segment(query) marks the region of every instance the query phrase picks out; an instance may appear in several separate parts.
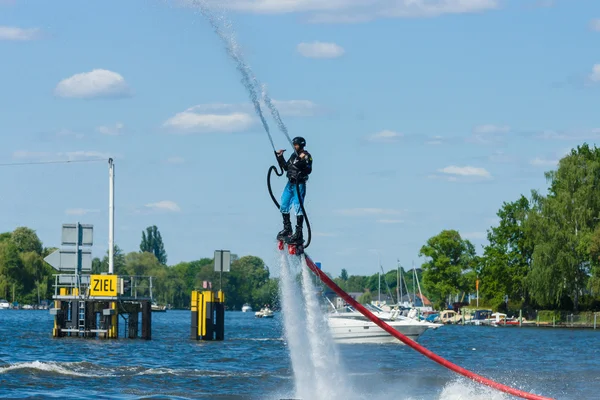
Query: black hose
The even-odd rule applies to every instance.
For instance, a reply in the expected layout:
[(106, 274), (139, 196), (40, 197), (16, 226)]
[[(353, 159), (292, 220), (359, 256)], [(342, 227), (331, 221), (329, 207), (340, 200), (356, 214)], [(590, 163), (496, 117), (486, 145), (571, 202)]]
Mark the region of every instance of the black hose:
[(311, 240), (311, 229), (309, 220), (306, 211), (304, 207), (304, 202), (302, 196), (300, 196), (300, 191), (299, 184), (300, 183), (296, 182), (296, 191), (304, 217), (306, 222), (308, 235), (308, 240), (307, 238), (306, 244), (302, 245), (305, 250), (310, 244)]
[[(300, 194), (299, 184), (300, 183), (296, 182), (296, 194), (299, 200), (302, 212), (304, 216), (306, 222), (308, 234), (308, 238), (306, 242), (303, 246), (304, 250), (310, 245), (311, 241), (311, 229), (309, 220), (304, 206), (304, 202)], [(269, 193), (272, 200), (278, 209), (280, 209), (280, 205), (274, 195), (272, 190), (271, 183), (271, 173), (275, 172), (276, 175), (280, 177), (283, 175), (284, 171), (281, 166), (279, 172), (275, 166), (271, 166), (268, 171), (267, 176), (267, 184)]]

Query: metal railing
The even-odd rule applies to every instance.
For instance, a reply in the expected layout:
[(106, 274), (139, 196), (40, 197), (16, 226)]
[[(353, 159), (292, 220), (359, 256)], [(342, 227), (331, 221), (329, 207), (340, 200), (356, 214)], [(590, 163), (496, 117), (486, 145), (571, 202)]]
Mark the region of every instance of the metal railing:
[[(153, 276), (138, 276), (122, 275), (117, 277), (117, 294), (119, 297), (132, 298), (148, 298), (153, 300)], [(91, 275), (63, 274), (54, 274), (54, 297), (60, 296), (61, 289), (66, 289), (70, 297), (75, 295), (73, 289), (77, 289), (77, 297), (82, 297), (86, 298), (90, 297), (90, 287)]]

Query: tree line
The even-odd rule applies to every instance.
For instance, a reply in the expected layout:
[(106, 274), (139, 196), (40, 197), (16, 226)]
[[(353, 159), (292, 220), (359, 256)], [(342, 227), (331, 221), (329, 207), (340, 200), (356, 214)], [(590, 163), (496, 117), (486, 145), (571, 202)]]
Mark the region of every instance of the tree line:
[[(546, 195), (534, 190), (528, 197), (522, 195), (514, 201), (504, 202), (497, 213), (500, 222), (487, 230), (488, 243), (482, 249), (482, 255), (478, 255), (473, 244), (460, 236), (459, 231), (448, 229), (430, 238), (419, 251), (427, 259), (417, 271), (424, 295), (431, 299), (438, 308), (447, 307), (453, 295), (475, 293), (478, 280), (481, 303), (502, 310), (507, 296), (514, 308), (593, 310), (600, 309), (600, 149), (583, 143), (561, 159), (557, 170), (544, 173), (549, 185)], [(214, 270), (214, 259), (208, 258), (168, 266), (165, 248), (158, 227), (152, 226), (143, 231), (139, 250), (125, 254), (117, 245), (114, 250), (114, 272), (121, 275), (154, 276), (154, 294), (158, 302), (180, 308), (188, 307), (191, 290), (202, 288), (203, 281), (211, 281), (216, 288), (220, 277)], [(42, 260), (57, 248), (45, 248), (33, 229), (20, 227), (11, 232), (0, 234), (0, 298), (33, 304), (39, 299), (51, 299), (54, 270)], [(272, 277), (268, 266), (258, 257), (232, 255), (231, 272), (223, 274), (223, 289), (226, 294), (226, 304), (231, 309), (240, 309), (245, 302), (257, 307), (267, 304), (277, 307), (278, 281)], [(362, 300), (367, 301), (378, 288), (379, 275), (364, 276), (348, 274), (345, 268), (335, 282), (346, 291), (366, 293)], [(382, 275), (382, 293), (396, 293), (397, 273), (396, 268)], [(108, 272), (108, 256), (93, 259), (92, 268), (94, 273)], [(400, 270), (410, 292), (414, 284), (412, 271)]]
[(483, 255), (478, 256), (472, 243), (462, 238), (457, 230), (445, 230), (428, 240), (419, 253), (428, 259), (423, 265), (423, 285), (439, 307), (447, 306), (450, 295), (462, 292), (474, 293), (479, 280), (480, 299), (491, 307), (506, 308), (505, 295), (515, 308), (559, 310), (596, 310), (600, 308), (600, 149), (584, 144), (573, 149), (559, 161), (557, 170), (546, 172), (545, 176), (549, 186), (546, 194), (533, 190), (528, 197), (522, 195), (512, 202), (504, 202), (497, 213), (499, 223), (487, 230), (488, 245), (483, 246)]
[[(203, 281), (211, 281), (213, 289), (219, 289), (219, 273), (214, 271), (214, 261), (211, 257), (188, 262), (182, 262), (171, 266), (167, 266), (167, 254), (159, 231), (156, 226), (152, 226), (143, 231), (139, 251), (124, 253), (120, 247), (115, 244), (114, 253), (114, 274), (129, 276), (153, 276), (153, 292), (155, 300), (161, 304), (169, 304), (176, 308), (189, 308), (191, 291), (203, 288)], [(50, 300), (53, 294), (54, 274), (58, 273), (42, 259), (57, 249), (55, 247), (45, 248), (34, 230), (26, 227), (19, 227), (13, 231), (0, 234), (0, 299), (5, 299), (23, 304), (38, 304), (38, 300)], [(254, 308), (267, 304), (276, 307), (278, 287), (277, 280), (272, 278), (268, 267), (260, 258), (253, 256), (240, 257), (232, 254), (231, 272), (223, 273), (222, 288), (225, 293), (226, 305), (231, 309), (240, 309), (244, 303), (250, 303)], [(108, 253), (102, 259), (97, 257), (92, 260), (92, 274), (108, 272)]]

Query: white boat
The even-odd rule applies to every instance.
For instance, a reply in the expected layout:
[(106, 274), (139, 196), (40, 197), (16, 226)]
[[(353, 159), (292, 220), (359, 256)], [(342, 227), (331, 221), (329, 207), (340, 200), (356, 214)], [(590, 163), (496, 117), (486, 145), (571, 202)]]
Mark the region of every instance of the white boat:
[(274, 317), (274, 313), (273, 312), (270, 308), (266, 307), (264, 307), (259, 311), (255, 313), (255, 316), (258, 318), (272, 318)]
[(252, 307), (247, 303), (245, 303), (242, 307), (242, 312), (252, 312)]
[[(403, 343), (352, 308), (348, 306), (345, 312), (337, 312), (328, 314), (328, 323), (334, 340), (338, 343)], [(396, 312), (386, 312), (372, 305), (366, 305), (367, 308), (397, 331), (415, 341), (428, 329), (436, 329), (443, 324), (433, 324), (409, 319), (400, 315)]]
[(10, 306), (9, 302), (3, 299), (1, 299), (0, 302), (0, 309), (9, 309), (10, 307)]
[(161, 306), (156, 303), (157, 302), (152, 302), (151, 307), (151, 311), (154, 312), (166, 312), (167, 308), (166, 306)]

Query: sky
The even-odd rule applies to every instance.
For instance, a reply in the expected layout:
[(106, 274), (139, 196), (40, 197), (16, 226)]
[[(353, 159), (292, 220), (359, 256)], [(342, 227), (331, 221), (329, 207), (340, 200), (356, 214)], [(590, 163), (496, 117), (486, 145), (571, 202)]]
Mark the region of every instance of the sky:
[[(307, 188), (306, 206), (314, 235), (307, 253), (336, 277), (343, 267), (351, 274), (375, 274), (381, 262), (385, 270), (422, 264), (419, 251), (429, 238), (446, 229), (456, 229), (481, 252), (488, 228), (498, 223), (496, 213), (503, 203), (548, 187), (543, 172), (556, 168), (559, 159), (572, 148), (585, 142), (593, 145), (600, 136), (600, 1), (590, 0), (234, 0), (212, 2), (217, 14), (231, 21), (240, 52), (258, 80), (265, 84), (291, 136), (304, 136), (315, 163)], [(8, 231), (22, 225), (35, 229), (45, 246), (60, 246), (61, 223), (94, 224), (94, 256), (103, 257), (108, 247), (108, 157), (115, 161), (115, 243), (127, 252), (139, 250), (142, 229), (157, 224), (171, 264), (212, 256), (214, 250), (227, 249), (238, 255), (259, 255), (277, 275), (276, 233), (281, 229), (281, 215), (268, 197), (266, 171), (275, 161), (270, 142), (252, 107), (240, 74), (222, 43), (192, 0), (64, 1), (0, 0), (0, 176), (3, 183), (0, 195), (0, 230)], [(267, 120), (277, 148), (292, 149), (270, 116)], [(286, 180), (278, 178), (274, 183), (277, 198)], [(28, 164), (49, 161), (86, 161), (62, 164)]]

